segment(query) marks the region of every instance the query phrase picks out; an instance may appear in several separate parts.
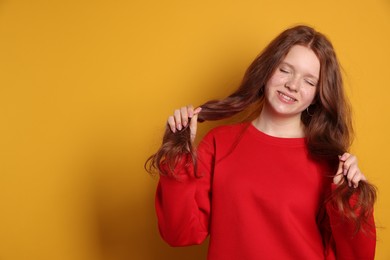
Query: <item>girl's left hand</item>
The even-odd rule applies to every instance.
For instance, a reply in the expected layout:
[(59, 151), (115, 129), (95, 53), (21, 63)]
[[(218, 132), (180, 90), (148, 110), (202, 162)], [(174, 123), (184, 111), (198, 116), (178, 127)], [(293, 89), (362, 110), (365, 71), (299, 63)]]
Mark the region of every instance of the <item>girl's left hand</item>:
[(348, 153), (344, 153), (343, 155), (339, 156), (339, 166), (336, 174), (333, 179), (334, 184), (341, 184), (344, 178), (345, 175), (348, 181), (348, 186), (351, 187), (357, 188), (360, 181), (366, 181), (366, 178), (360, 170), (358, 166), (357, 160), (356, 156), (352, 155)]

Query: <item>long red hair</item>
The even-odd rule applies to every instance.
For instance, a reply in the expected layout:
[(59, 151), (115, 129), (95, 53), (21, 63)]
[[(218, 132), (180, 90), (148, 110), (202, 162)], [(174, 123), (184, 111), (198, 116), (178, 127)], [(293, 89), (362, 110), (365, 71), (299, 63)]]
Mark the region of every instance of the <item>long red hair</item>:
[[(248, 68), (238, 89), (223, 100), (211, 100), (202, 105), (202, 110), (199, 115), (198, 121), (218, 120), (228, 118), (247, 109), (257, 102), (261, 104), (264, 98), (264, 87), (280, 63), (287, 54), (291, 47), (295, 45), (300, 45), (310, 48), (317, 56), (321, 64), (319, 80), (314, 104), (310, 106), (308, 112), (303, 112), (301, 118), (304, 124), (309, 152), (313, 157), (329, 162), (334, 174), (337, 170), (338, 164), (338, 156), (349, 150), (352, 140), (353, 133), (350, 107), (344, 92), (342, 77), (339, 63), (331, 43), (324, 35), (307, 26), (297, 26), (284, 31), (273, 40), (255, 59)], [(374, 186), (364, 181), (360, 181), (358, 189), (348, 188), (347, 181), (343, 181), (326, 200), (348, 219), (354, 221), (357, 232), (368, 221), (368, 217), (372, 211), (376, 196), (376, 190)], [(163, 139), (163, 143), (159, 150), (146, 161), (145, 167), (150, 174), (156, 170), (161, 174), (174, 175), (174, 168), (185, 153), (191, 156), (196, 168), (196, 153), (190, 138), (190, 130), (187, 128), (175, 134), (167, 127)], [(356, 204), (351, 205), (350, 198), (354, 193), (358, 193)], [(168, 166), (163, 168), (162, 165)]]

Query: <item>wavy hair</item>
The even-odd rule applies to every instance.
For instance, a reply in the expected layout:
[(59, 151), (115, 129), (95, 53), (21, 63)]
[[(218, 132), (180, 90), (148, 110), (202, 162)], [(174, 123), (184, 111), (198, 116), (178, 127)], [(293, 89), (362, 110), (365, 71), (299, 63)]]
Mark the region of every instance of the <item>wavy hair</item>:
[[(305, 126), (305, 132), (308, 148), (311, 155), (319, 160), (326, 160), (330, 165), (333, 172), (331, 178), (337, 170), (338, 164), (338, 156), (349, 150), (353, 137), (353, 132), (351, 120), (351, 110), (344, 91), (340, 66), (331, 42), (322, 34), (307, 26), (300, 25), (287, 29), (279, 35), (258, 55), (245, 72), (243, 79), (237, 90), (227, 97), (220, 100), (211, 100), (201, 105), (202, 109), (198, 117), (199, 122), (225, 119), (245, 110), (257, 103), (261, 104), (264, 99), (264, 87), (278, 66), (287, 54), (292, 46), (299, 45), (310, 48), (316, 55), (320, 62), (320, 72), (317, 90), (313, 105), (309, 107), (310, 113), (306, 112), (302, 113), (301, 119)], [(376, 190), (374, 186), (365, 181), (361, 181), (357, 189), (349, 188), (345, 179), (328, 197), (327, 201), (347, 219), (354, 221), (357, 233), (364, 224), (368, 224), (369, 217), (372, 212), (374, 203), (376, 199)], [(148, 159), (145, 164), (145, 169), (150, 173), (157, 171), (162, 174), (175, 176), (175, 168), (185, 153), (190, 156), (196, 169), (196, 153), (190, 138), (190, 131), (188, 127), (175, 134), (167, 127), (163, 139), (162, 145), (157, 152)], [(355, 192), (357, 200), (353, 205), (349, 202)]]

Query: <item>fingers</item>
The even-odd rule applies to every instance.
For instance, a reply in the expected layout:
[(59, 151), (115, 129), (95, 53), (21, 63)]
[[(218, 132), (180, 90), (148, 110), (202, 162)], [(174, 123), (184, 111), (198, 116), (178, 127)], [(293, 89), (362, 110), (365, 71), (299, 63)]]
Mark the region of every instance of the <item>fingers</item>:
[(173, 116), (169, 116), (167, 121), (168, 125), (173, 133), (177, 132), (176, 131), (176, 128), (175, 121)]
[[(189, 120), (188, 115), (188, 109), (190, 108), (186, 107), (181, 107), (180, 109), (181, 121), (181, 125), (183, 128), (187, 126)], [(181, 130), (180, 128), (179, 130)]]
[(343, 164), (345, 164), (341, 161), (339, 161), (339, 164), (338, 169), (333, 179), (333, 182), (338, 185), (341, 184), (344, 178), (343, 177)]
[(343, 161), (343, 175), (346, 176), (348, 182), (348, 186), (356, 188), (358, 185), (360, 171), (358, 167), (357, 166), (357, 158), (349, 153), (345, 153), (340, 157), (340, 161)]
[(190, 125), (190, 134), (191, 142), (194, 142), (196, 136), (197, 128), (197, 122), (198, 114), (193, 114), (195, 115), (191, 118)]
[(196, 108), (193, 112), (193, 114), (199, 114), (201, 112), (202, 108), (203, 107), (200, 107)]
[[(336, 175), (342, 173), (346, 178), (348, 182), (348, 186), (351, 187), (357, 188), (359, 184), (360, 181), (364, 181), (367, 179), (364, 175), (360, 170), (358, 166), (358, 162), (356, 156), (352, 155), (348, 153), (345, 153), (341, 156), (339, 156), (339, 168), (336, 174)], [(336, 184), (335, 180), (334, 178), (334, 181)]]
[[(174, 111), (173, 115), (169, 116), (167, 122), (168, 125), (172, 132), (175, 133), (178, 131), (180, 131), (185, 128), (190, 124), (191, 129), (191, 133), (195, 136), (196, 132), (197, 114), (201, 111), (200, 107), (194, 109), (192, 105), (187, 105), (189, 106), (184, 106)], [(191, 118), (195, 118), (192, 121)]]

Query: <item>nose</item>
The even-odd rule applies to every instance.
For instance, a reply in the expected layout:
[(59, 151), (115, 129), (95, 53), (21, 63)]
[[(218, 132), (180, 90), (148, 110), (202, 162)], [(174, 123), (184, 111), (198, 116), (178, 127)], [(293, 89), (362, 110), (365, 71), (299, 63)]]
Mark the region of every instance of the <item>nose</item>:
[(291, 77), (285, 84), (285, 86), (289, 91), (296, 92), (299, 90), (300, 85), (299, 81), (297, 77)]

